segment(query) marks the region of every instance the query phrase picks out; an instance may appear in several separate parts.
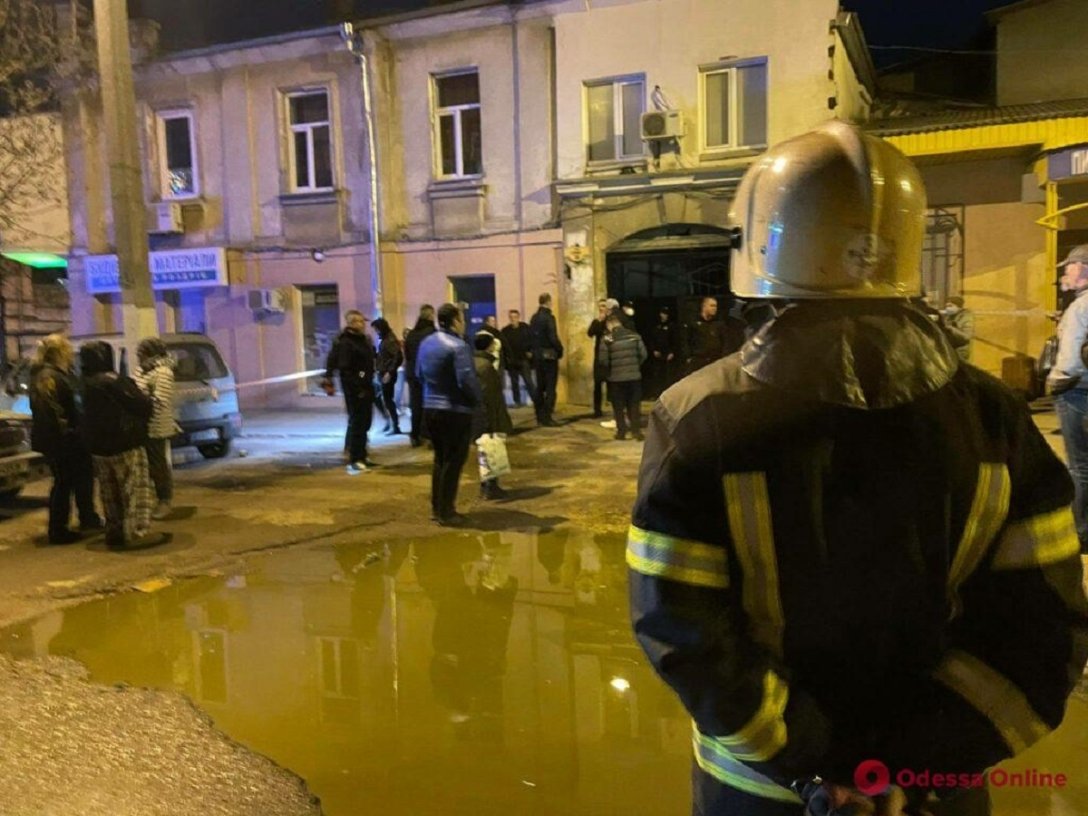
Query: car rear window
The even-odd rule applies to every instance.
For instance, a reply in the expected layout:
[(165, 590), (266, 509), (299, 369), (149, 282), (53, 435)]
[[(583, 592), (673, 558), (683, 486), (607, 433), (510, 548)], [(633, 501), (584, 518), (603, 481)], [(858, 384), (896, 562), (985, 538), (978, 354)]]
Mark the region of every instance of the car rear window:
[(228, 371), (217, 350), (213, 345), (197, 342), (172, 344), (168, 345), (168, 352), (176, 362), (175, 379), (180, 382), (191, 382), (222, 378), (228, 376)]

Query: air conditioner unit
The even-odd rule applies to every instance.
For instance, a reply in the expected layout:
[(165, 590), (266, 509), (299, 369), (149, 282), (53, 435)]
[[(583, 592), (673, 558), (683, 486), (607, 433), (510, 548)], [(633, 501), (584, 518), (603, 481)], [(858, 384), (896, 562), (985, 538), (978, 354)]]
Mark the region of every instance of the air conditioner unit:
[(641, 138), (646, 141), (679, 137), (683, 135), (683, 119), (681, 111), (674, 110), (644, 112), (641, 117)]
[(248, 306), (253, 312), (283, 313), (286, 307), (285, 298), (282, 291), (274, 289), (257, 289), (248, 291)]
[(184, 225), (180, 202), (161, 202), (156, 205), (156, 227), (155, 232), (161, 234), (179, 234), (184, 232)]

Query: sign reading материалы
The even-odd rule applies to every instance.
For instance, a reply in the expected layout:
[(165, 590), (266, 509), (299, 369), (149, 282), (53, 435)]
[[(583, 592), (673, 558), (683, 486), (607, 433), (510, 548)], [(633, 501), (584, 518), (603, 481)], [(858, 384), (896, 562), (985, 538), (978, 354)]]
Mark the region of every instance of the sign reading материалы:
[[(149, 253), (152, 290), (198, 288), (227, 285), (227, 268), (224, 248), (199, 248), (191, 249), (156, 251)], [(84, 266), (86, 289), (89, 294), (99, 294), (120, 292), (119, 260), (117, 255), (93, 255), (84, 257)]]

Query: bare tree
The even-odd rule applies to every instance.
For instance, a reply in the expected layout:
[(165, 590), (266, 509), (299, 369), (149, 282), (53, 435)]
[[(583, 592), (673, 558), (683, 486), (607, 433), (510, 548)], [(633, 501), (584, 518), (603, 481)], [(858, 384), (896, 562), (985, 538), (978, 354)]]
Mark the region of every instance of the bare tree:
[(71, 80), (86, 69), (81, 20), (86, 18), (77, 1), (71, 3), (67, 30), (62, 30), (55, 5), (45, 0), (0, 0), (0, 233), (27, 233), (38, 214), (63, 203), (65, 178), (60, 128), (55, 114), (58, 109), (56, 91), (60, 82)]

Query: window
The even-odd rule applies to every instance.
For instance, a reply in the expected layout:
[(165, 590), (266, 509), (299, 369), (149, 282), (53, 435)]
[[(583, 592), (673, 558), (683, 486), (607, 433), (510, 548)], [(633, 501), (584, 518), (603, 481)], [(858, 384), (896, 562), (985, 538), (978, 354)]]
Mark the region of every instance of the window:
[(481, 121), (478, 73), (473, 71), (434, 77), (436, 174), (440, 179), (482, 175)]
[(763, 147), (767, 144), (767, 64), (765, 59), (727, 64), (721, 64), (700, 69), (700, 94), (703, 104), (702, 148), (709, 151), (728, 149)]
[(589, 162), (612, 161), (639, 158), (643, 156), (643, 144), (641, 138), (641, 116), (644, 111), (645, 93), (645, 82), (643, 77), (628, 77), (585, 83), (587, 138), (587, 157)]
[(948, 297), (959, 294), (962, 289), (964, 254), (964, 206), (954, 205), (927, 209), (925, 233), (921, 263), (923, 284), (928, 301), (939, 308), (943, 308)]
[(195, 145), (193, 135), (194, 130), (192, 111), (165, 111), (157, 114), (157, 124), (160, 164), (160, 190), (162, 199), (171, 199), (191, 197), (198, 195)]
[(305, 192), (332, 189), (333, 185), (329, 99), (327, 91), (315, 91), (290, 94), (287, 99), (291, 143), (289, 151), (291, 188), (296, 192)]

